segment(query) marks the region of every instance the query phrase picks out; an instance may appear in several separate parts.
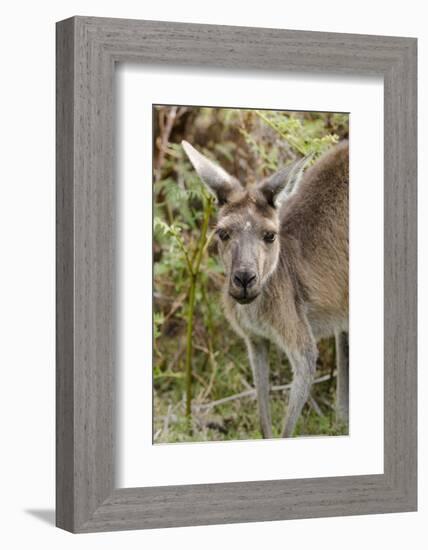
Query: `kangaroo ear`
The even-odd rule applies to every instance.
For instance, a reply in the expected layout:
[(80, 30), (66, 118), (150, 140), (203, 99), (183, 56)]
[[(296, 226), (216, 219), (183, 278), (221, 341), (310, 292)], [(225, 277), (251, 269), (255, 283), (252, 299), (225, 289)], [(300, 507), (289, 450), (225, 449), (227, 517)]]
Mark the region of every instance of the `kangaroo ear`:
[(226, 203), (229, 195), (235, 190), (241, 187), (240, 183), (232, 176), (227, 173), (224, 169), (217, 165), (200, 153), (191, 145), (186, 141), (182, 140), (182, 145), (188, 157), (199, 176), (203, 182), (216, 197), (220, 205), (221, 205)]
[(274, 207), (278, 206), (289, 196), (296, 190), (301, 179), (306, 166), (314, 155), (312, 153), (289, 165), (261, 182), (258, 187), (269, 204)]

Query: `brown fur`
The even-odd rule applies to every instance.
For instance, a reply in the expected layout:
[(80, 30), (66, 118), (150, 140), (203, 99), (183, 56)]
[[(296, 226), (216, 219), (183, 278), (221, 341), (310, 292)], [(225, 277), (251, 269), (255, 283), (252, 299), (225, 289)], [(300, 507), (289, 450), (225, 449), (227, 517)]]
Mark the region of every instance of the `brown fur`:
[[(280, 256), (276, 270), (263, 288), (262, 294), (254, 303), (244, 307), (256, 310), (251, 317), (259, 319), (259, 325), (271, 326), (282, 337), (287, 336), (288, 345), (296, 346), (300, 311), (305, 310), (316, 337), (333, 334), (335, 324), (346, 329), (348, 314), (348, 185), (349, 179), (348, 156), (348, 142), (343, 142), (324, 156), (305, 173), (296, 193), (286, 200), (280, 211)], [(238, 332), (242, 333), (240, 307), (225, 291), (224, 300), (227, 315)], [(251, 191), (247, 191), (237, 204), (233, 202), (221, 212), (219, 218), (232, 212), (237, 216), (241, 209), (247, 210), (251, 199)], [(273, 215), (273, 208), (261, 202), (261, 216)], [(288, 314), (278, 316), (278, 308)]]

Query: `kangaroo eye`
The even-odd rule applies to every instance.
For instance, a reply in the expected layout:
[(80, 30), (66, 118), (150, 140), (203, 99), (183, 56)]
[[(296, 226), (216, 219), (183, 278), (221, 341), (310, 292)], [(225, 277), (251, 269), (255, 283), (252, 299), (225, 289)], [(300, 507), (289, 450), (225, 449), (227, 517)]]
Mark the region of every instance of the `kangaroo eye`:
[(276, 238), (276, 234), (272, 232), (266, 232), (263, 237), (264, 241), (268, 243), (270, 243), (274, 242), (275, 238)]
[(222, 230), (222, 229), (218, 231), (217, 234), (219, 237), (221, 241), (225, 241), (229, 240), (230, 236), (229, 234), (226, 230)]

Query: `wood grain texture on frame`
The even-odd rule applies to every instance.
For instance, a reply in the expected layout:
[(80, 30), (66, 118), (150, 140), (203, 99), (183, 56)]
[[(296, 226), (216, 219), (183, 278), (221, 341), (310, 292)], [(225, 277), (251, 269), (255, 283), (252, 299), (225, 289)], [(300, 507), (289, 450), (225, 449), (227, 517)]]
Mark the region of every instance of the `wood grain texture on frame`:
[[(57, 23), (57, 448), (57, 526), (73, 532), (85, 532), (377, 513), (412, 511), (417, 507), (416, 261), (416, 39), (406, 38), (81, 17), (76, 17)], [(346, 74), (379, 75), (384, 78), (385, 129), (384, 266), (385, 311), (384, 318), (384, 474), (377, 475), (120, 489), (114, 487), (115, 449), (115, 200), (114, 161), (114, 64), (118, 62), (277, 72), (289, 71)]]

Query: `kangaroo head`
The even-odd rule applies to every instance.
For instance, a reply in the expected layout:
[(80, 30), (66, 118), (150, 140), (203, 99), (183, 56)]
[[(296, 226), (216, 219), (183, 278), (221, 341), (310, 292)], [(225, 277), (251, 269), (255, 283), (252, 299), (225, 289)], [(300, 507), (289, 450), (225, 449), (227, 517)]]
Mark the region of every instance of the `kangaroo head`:
[(279, 206), (293, 191), (301, 178), (308, 156), (288, 166), (264, 180), (254, 185), (244, 187), (239, 181), (199, 152), (187, 142), (183, 140), (182, 144), (186, 153), (202, 181), (215, 196), (220, 207), (216, 228), (219, 252), (226, 274), (229, 295), (241, 304), (247, 304), (255, 300), (274, 271), (278, 262), (280, 250), (279, 228), (280, 230)]

